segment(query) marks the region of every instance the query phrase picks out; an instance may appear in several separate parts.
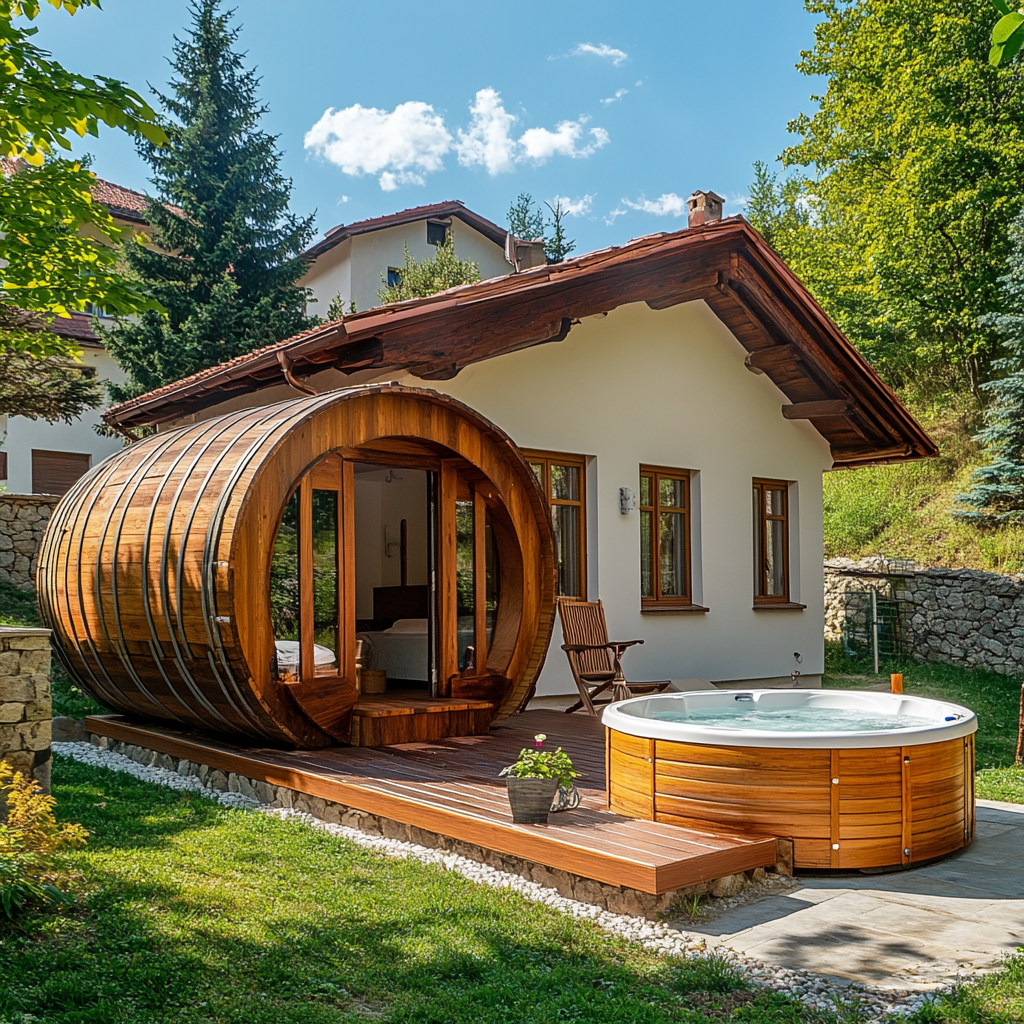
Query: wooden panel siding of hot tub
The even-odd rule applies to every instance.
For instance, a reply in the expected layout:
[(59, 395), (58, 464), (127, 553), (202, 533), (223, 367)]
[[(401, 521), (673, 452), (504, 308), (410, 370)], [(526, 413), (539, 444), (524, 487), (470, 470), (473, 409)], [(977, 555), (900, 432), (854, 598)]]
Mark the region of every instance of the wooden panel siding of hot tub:
[(853, 869), (892, 866), (933, 859), (969, 844), (974, 832), (974, 737), (918, 746), (829, 750), (713, 746), (647, 739), (611, 732), (608, 741), (608, 796), (613, 810), (687, 828), (744, 834), (767, 834), (793, 840), (796, 867)]
[(911, 780), (910, 840), (911, 858), (916, 861), (938, 856), (959, 844), (965, 845), (973, 836), (973, 736), (962, 741), (932, 744), (904, 748), (904, 755), (910, 758), (909, 769)]
[(715, 747), (657, 740), (655, 744), (655, 820), (686, 827), (735, 829), (739, 833), (770, 834), (793, 839), (795, 861), (809, 865), (830, 867), (830, 763), (828, 750), (781, 750), (765, 748)]

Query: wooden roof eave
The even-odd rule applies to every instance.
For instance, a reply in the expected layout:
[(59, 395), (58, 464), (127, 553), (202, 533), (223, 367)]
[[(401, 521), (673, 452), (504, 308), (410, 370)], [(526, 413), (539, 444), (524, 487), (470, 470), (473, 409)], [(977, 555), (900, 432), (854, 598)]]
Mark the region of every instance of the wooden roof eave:
[[(109, 411), (108, 421), (128, 426), (167, 421), (218, 403), (217, 393), (282, 384), (285, 364), (299, 377), (331, 366), (345, 373), (371, 367), (406, 369), (425, 379), (449, 379), (467, 365), (508, 352), (564, 338), (572, 320), (608, 311), (628, 302), (644, 301), (654, 310), (704, 298), (748, 350), (748, 367), (765, 373), (793, 404), (822, 402), (830, 414), (805, 416), (831, 445), (836, 467), (928, 457), (937, 453), (934, 444), (854, 347), (849, 343), (789, 269), (747, 223), (738, 218), (702, 229), (642, 239), (625, 247), (602, 250), (569, 262), (452, 289), (433, 297), (360, 313), (217, 369), (198, 379)], [(839, 416), (828, 402), (848, 402)], [(754, 355), (766, 361), (761, 369), (750, 364)], [(767, 359), (764, 354), (785, 348), (785, 352)]]

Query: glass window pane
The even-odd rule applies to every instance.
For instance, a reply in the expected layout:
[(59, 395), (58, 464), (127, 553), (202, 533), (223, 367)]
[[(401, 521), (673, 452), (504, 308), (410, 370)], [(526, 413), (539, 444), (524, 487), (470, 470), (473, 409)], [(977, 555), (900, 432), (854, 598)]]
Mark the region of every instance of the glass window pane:
[(686, 597), (687, 589), (685, 558), (685, 516), (680, 513), (661, 513), (659, 517), (659, 567), (661, 597)]
[(580, 584), (581, 578), (579, 561), (580, 541), (580, 507), (571, 505), (553, 505), (551, 509), (555, 538), (559, 596), (582, 596)]
[(270, 569), (270, 605), (273, 636), (275, 641), (278, 678), (288, 680), (299, 679), (300, 598), (299, 575), (299, 538), (300, 504), (299, 492), (297, 490), (286, 504), (275, 542)]
[(544, 484), (544, 464), (542, 463), (530, 462), (530, 467), (534, 473), (543, 490)]
[(338, 623), (339, 590), (338, 567), (338, 491), (313, 489), (312, 493), (314, 653), (315, 672), (337, 670), (339, 646)]
[(785, 511), (785, 506), (784, 501), (785, 497), (783, 489), (773, 488), (765, 488), (766, 494), (766, 504), (768, 515), (784, 515)]
[(552, 463), (550, 468), (551, 480), (551, 495), (552, 499), (578, 501), (580, 497), (580, 467)]
[(474, 519), (474, 506), (472, 501), (457, 501), (456, 506), (456, 578), (457, 600), (457, 634), (458, 664), (461, 671), (475, 668), (474, 616), (475, 600)]
[(659, 482), (660, 505), (664, 508), (683, 508), (685, 500), (684, 483), (681, 479), (661, 478)]
[(654, 598), (653, 563), (653, 549), (652, 526), (653, 513), (649, 511), (641, 511), (640, 516), (641, 550), (640, 555), (641, 577), (641, 597)]
[(486, 606), (487, 640), (488, 650), (493, 645), (494, 633), (498, 616), (500, 600), (500, 585), (501, 575), (498, 548), (491, 522), (491, 512), (488, 508), (485, 513), (485, 547), (486, 569)]
[(772, 596), (784, 596), (784, 536), (785, 524), (783, 520), (774, 519), (769, 521), (767, 525), (766, 578), (768, 589), (767, 593)]
[(761, 488), (754, 486), (753, 491), (754, 535), (754, 564), (755, 596), (764, 596), (764, 586), (765, 574), (762, 547), (763, 525), (763, 515), (761, 505)]
[(643, 506), (652, 506), (652, 478), (648, 476), (641, 476), (640, 481), (640, 504)]

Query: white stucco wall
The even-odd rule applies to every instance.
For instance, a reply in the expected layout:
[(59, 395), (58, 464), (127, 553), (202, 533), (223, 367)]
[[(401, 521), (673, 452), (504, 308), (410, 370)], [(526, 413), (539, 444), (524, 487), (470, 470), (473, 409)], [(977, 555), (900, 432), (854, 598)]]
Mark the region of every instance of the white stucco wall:
[[(788, 400), (767, 378), (744, 369), (745, 350), (702, 301), (655, 312), (643, 304), (630, 305), (574, 326), (567, 339), (471, 365), (450, 381), (425, 384), (454, 396), (495, 421), (521, 446), (590, 455), (588, 512), (589, 596), (603, 600), (612, 638), (646, 640), (626, 654), (626, 674), (637, 680), (699, 676), (718, 681), (780, 679), (795, 669), (794, 651), (804, 656), (800, 671), (813, 679), (823, 671), (822, 474), (832, 463), (828, 444), (808, 422), (784, 420), (779, 409)], [(711, 609), (708, 613), (640, 614), (639, 512), (619, 513), (619, 487), (638, 489), (641, 462), (695, 471), (693, 561), (697, 600)], [(753, 611), (752, 480), (755, 476), (791, 481), (791, 596), (805, 611)], [(574, 689), (556, 629), (538, 691), (542, 694), (567, 693)], [(407, 376), (402, 383), (424, 385)]]
[[(380, 304), (377, 292), (382, 286), (381, 274), (386, 274), (388, 267), (401, 268), (404, 264), (404, 244), (408, 244), (411, 255), (418, 260), (433, 258), (437, 248), (426, 241), (426, 219), (413, 223), (366, 233), (344, 241), (320, 256), (298, 284), (311, 290), (317, 301), (308, 308), (311, 314), (326, 316), (331, 301), (336, 294), (341, 294), (346, 304), (354, 299), (358, 311), (370, 309)], [(478, 264), (482, 279), (504, 275), (512, 269), (504, 258), (504, 249), (456, 217), (452, 217), (452, 229), (455, 250), (460, 259), (472, 260)]]
[[(8, 479), (4, 483), (11, 494), (32, 494), (32, 478), (31, 453), (33, 449), (90, 454), (92, 467), (123, 447), (122, 439), (99, 436), (93, 427), (100, 423), (105, 404), (99, 408), (90, 410), (69, 424), (62, 422), (51, 424), (43, 420), (33, 420), (23, 417), (8, 417), (6, 423), (6, 436), (0, 448), (8, 453)], [(83, 349), (81, 359), (87, 365), (95, 367), (98, 379), (124, 383), (125, 374), (106, 350), (91, 347)]]

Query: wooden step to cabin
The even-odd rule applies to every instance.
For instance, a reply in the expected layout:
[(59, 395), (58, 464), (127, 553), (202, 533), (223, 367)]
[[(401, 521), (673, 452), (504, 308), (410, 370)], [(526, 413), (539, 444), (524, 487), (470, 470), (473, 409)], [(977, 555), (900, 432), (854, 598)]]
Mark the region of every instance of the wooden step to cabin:
[(380, 695), (362, 695), (354, 709), (350, 742), (353, 746), (374, 747), (405, 743), (435, 741), (448, 737), (481, 735), (488, 732), (495, 708), (492, 702), (468, 699), (434, 698), (416, 691), (394, 691)]

